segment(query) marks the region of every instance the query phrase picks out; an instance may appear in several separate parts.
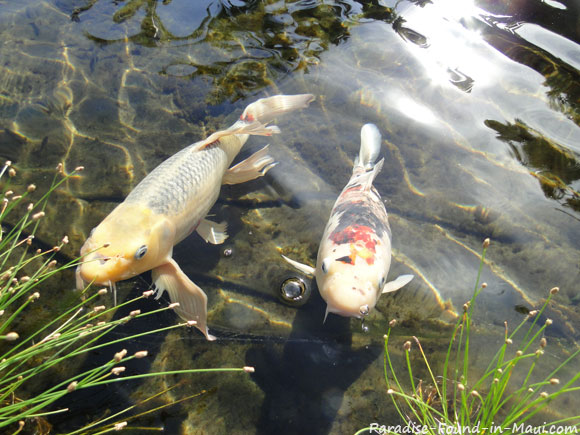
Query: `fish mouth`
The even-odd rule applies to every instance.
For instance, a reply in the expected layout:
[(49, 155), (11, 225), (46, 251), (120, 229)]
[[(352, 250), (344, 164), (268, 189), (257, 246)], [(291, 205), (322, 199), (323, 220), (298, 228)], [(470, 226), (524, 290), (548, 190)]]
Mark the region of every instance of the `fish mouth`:
[[(334, 306), (330, 303), (327, 303), (327, 312), (339, 315), (345, 317), (352, 317), (360, 319), (364, 316), (361, 313), (360, 307), (356, 309), (345, 308)], [(368, 314), (368, 310), (367, 312), (366, 316)]]
[(83, 261), (77, 268), (77, 284), (79, 279), (87, 283), (93, 283), (101, 285), (107, 285), (125, 279), (133, 275), (125, 277), (127, 274), (124, 258), (117, 256), (109, 256), (97, 252), (93, 252), (85, 257)]

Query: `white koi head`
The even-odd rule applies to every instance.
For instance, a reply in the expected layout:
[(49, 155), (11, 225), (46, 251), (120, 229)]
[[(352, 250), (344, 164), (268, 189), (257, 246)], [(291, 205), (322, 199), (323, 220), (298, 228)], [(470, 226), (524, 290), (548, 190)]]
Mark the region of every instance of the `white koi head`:
[(78, 269), (79, 277), (85, 282), (94, 282), (98, 284), (105, 285), (130, 278), (161, 265), (171, 255), (175, 234), (173, 226), (161, 215), (155, 214), (148, 208), (133, 204), (122, 203), (93, 230), (81, 249), (83, 262)]
[(334, 245), (333, 249), (321, 249), (316, 271), (317, 284), (321, 295), (327, 304), (327, 312), (333, 313), (347, 317), (361, 318), (367, 315), (375, 306), (385, 283), (390, 264), (390, 251), (372, 252), (359, 244), (344, 244), (339, 246)]

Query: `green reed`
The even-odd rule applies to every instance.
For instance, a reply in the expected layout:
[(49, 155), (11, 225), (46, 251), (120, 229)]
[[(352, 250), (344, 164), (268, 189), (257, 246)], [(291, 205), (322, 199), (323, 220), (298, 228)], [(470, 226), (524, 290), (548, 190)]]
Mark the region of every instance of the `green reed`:
[[(535, 416), (559, 396), (579, 391), (580, 387), (574, 385), (580, 378), (580, 372), (563, 384), (557, 377), (562, 369), (578, 356), (580, 348), (571, 353), (563, 362), (546, 375), (540, 375), (540, 380), (531, 380), (538, 377), (537, 363), (544, 353), (547, 341), (543, 336), (545, 329), (553, 323), (549, 318), (540, 326), (539, 319), (552, 299), (560, 290), (556, 287), (550, 290), (547, 298), (539, 310), (530, 311), (524, 320), (510, 333), (505, 322), (504, 341), (490, 361), (482, 376), (477, 378), (471, 373), (469, 357), (471, 328), (476, 298), (487, 287), (486, 283), (480, 283), (481, 275), (490, 241), (486, 239), (483, 244), (483, 250), (472, 298), (463, 307), (463, 314), (458, 318), (451, 335), (440, 376), (435, 376), (418, 338), (412, 337), (428, 373), (428, 385), (421, 380), (416, 383), (410, 356), (412, 341), (406, 341), (403, 345), (409, 386), (405, 387), (393, 368), (389, 344), (392, 329), (396, 324), (395, 320), (391, 321), (384, 339), (384, 359), (383, 366), (388, 395), (392, 400), (406, 433), (443, 434), (449, 433), (458, 434), (501, 434), (522, 433), (538, 430), (548, 432), (550, 427), (565, 424), (568, 431), (580, 431), (580, 414), (544, 423), (539, 427), (530, 425), (530, 419)], [(391, 429), (397, 425), (362, 428), (358, 433), (401, 434)], [(523, 382), (517, 384), (513, 377), (516, 370), (525, 375)], [(514, 342), (518, 333), (523, 337), (517, 346)], [(523, 361), (530, 362), (529, 366), (521, 367)]]
[[(111, 313), (120, 308), (133, 305), (139, 300), (153, 296), (152, 290), (116, 306), (107, 308), (103, 301), (108, 289), (93, 290), (90, 285), (77, 294), (78, 300), (72, 307), (64, 308), (33, 332), (21, 335), (17, 332), (23, 317), (34, 316), (35, 310), (41, 310), (35, 304), (47, 290), (46, 280), (77, 266), (83, 259), (78, 258), (60, 265), (54, 257), (68, 241), (65, 236), (57, 246), (47, 249), (34, 249), (34, 235), (43, 219), (50, 195), (63, 183), (80, 171), (82, 167), (65, 176), (60, 165), (48, 191), (35, 203), (28, 202), (28, 197), (37, 188), (32, 184), (19, 196), (6, 188), (0, 211), (0, 339), (3, 351), (0, 355), (0, 433), (12, 429), (14, 434), (20, 432), (30, 420), (68, 411), (65, 409), (51, 409), (50, 405), (61, 398), (78, 390), (115, 382), (157, 376), (192, 373), (253, 371), (252, 367), (208, 369), (191, 369), (122, 376), (126, 363), (133, 359), (147, 357), (147, 351), (143, 350), (130, 355), (123, 349), (111, 356), (110, 360), (94, 368), (72, 374), (64, 380), (45, 387), (37, 386), (49, 382), (51, 370), (77, 357), (85, 356), (98, 349), (164, 331), (192, 326), (194, 322), (179, 323), (168, 327), (145, 331), (118, 339), (109, 339), (111, 331), (133, 319), (152, 315), (173, 307), (169, 306), (143, 313), (136, 309), (123, 319), (111, 320)], [(110, 422), (112, 416), (87, 425), (81, 432), (106, 424), (99, 433), (122, 429), (127, 422)], [(8, 161), (0, 170), (0, 178), (7, 174), (11, 178), (17, 174)], [(18, 211), (24, 214), (11, 226), (5, 223), (7, 216)]]

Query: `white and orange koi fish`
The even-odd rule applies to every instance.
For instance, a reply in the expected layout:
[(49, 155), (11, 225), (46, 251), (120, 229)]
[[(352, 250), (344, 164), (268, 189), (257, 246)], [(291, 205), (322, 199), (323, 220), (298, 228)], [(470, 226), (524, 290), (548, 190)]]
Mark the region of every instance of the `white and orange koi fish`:
[(207, 242), (215, 244), (223, 243), (227, 237), (225, 223), (214, 223), (205, 218), (219, 195), (221, 185), (242, 183), (262, 176), (275, 165), (273, 158), (267, 154), (267, 146), (230, 169), (230, 165), (250, 135), (269, 135), (280, 132), (277, 127), (264, 125), (278, 115), (306, 107), (315, 97), (309, 94), (290, 96), (281, 95), (259, 100), (247, 106), (239, 120), (228, 129), (214, 133), (206, 139), (191, 145), (164, 161), (142, 180), (125, 199), (93, 230), (81, 249), (83, 262), (77, 269), (77, 281), (79, 285), (89, 282), (112, 286), (116, 282), (128, 279), (150, 270), (158, 299), (165, 290), (172, 301), (180, 304), (174, 309), (182, 319), (196, 321), (196, 327), (210, 340), (216, 339), (209, 332), (206, 324), (207, 310), (207, 297), (203, 290), (190, 280), (172, 258), (173, 246), (196, 230)]
[(372, 184), (382, 167), (384, 159), (375, 163), (380, 151), (381, 134), (374, 124), (365, 124), (361, 130), (361, 148), (353, 168), (353, 174), (333, 206), (318, 252), (316, 268), (300, 263), (283, 256), (286, 261), (307, 275), (315, 276), (320, 293), (327, 304), (325, 319), (329, 312), (344, 316), (361, 318), (367, 315), (375, 306), (381, 294), (395, 291), (407, 284), (414, 275), (402, 275), (390, 282), (386, 281), (391, 261), (391, 231), (386, 210), (378, 192)]

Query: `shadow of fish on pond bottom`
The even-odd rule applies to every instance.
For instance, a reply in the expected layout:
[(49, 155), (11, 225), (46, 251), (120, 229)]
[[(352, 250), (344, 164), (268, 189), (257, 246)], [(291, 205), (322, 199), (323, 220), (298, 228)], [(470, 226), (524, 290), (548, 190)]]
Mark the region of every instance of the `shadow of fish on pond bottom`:
[(254, 346), (246, 353), (246, 364), (255, 367), (256, 371), (252, 377), (265, 394), (255, 434), (293, 434), (297, 433), (320, 434), (330, 433), (335, 417), (342, 404), (344, 393), (348, 388), (382, 352), (381, 346), (374, 346), (358, 350), (352, 350), (352, 333), (350, 329), (350, 319), (331, 314), (323, 325), (324, 303), (319, 294), (313, 294), (309, 302), (300, 309), (294, 320), (291, 334), (281, 350), (276, 346), (267, 342), (260, 346)]

